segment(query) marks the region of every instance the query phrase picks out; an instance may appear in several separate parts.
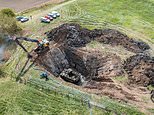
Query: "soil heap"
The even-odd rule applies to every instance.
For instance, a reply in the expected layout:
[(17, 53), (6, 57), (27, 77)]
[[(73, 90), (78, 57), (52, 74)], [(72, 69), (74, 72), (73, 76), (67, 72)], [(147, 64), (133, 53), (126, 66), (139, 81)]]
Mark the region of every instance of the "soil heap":
[[(154, 83), (154, 62), (152, 57), (143, 54), (146, 50), (150, 49), (149, 45), (141, 41), (138, 41), (128, 37), (128, 36), (116, 30), (111, 29), (99, 30), (101, 29), (90, 30), (83, 28), (77, 24), (64, 24), (50, 31), (45, 33), (50, 41), (50, 50), (44, 54), (39, 57), (37, 63), (53, 74), (55, 76), (59, 77), (62, 72), (63, 74), (62, 78), (67, 81), (69, 81), (73, 83), (78, 84), (79, 80), (78, 79), (76, 83), (71, 80), (71, 78), (82, 78), (86, 81), (107, 82), (107, 81), (112, 82), (112, 77), (121, 76), (128, 76), (130, 83), (136, 83), (143, 86), (147, 85)], [(107, 53), (97, 50), (90, 50), (84, 48), (87, 44), (94, 40), (99, 42), (103, 44), (108, 44), (112, 46), (120, 46), (127, 50), (136, 54), (136, 55), (129, 58), (123, 63), (120, 57), (113, 53)], [(66, 69), (71, 69), (70, 73)], [(79, 73), (77, 74), (72, 74), (73, 73)]]
[[(129, 102), (135, 104), (141, 108), (150, 108), (152, 104), (146, 104), (151, 103), (148, 99), (146, 103), (142, 97), (149, 98), (148, 91), (144, 86), (150, 85), (154, 85), (154, 58), (148, 54), (149, 49), (151, 50), (149, 45), (141, 41), (138, 41), (132, 38), (130, 38), (126, 35), (116, 30), (111, 29), (107, 29), (101, 30), (100, 29), (90, 30), (83, 28), (77, 24), (64, 24), (50, 31), (45, 33), (50, 41), (49, 50), (45, 52), (37, 58), (36, 63), (48, 71), (52, 74), (57, 77), (61, 77), (64, 81), (70, 82), (77, 85), (81, 85), (86, 92), (94, 93), (100, 95), (106, 95), (112, 98), (117, 99), (121, 101)], [(98, 48), (102, 46), (97, 47), (98, 49), (89, 48), (88, 44), (93, 41), (97, 41), (97, 43), (102, 44), (104, 49)], [(120, 51), (118, 50), (112, 51), (104, 50), (111, 47), (119, 48), (123, 49)], [(128, 51), (128, 56), (124, 59), (121, 55), (125, 55)], [(116, 80), (120, 76), (120, 81)], [(34, 52), (33, 53), (34, 55), (38, 55)], [(120, 52), (127, 51), (123, 53)]]
[(124, 64), (124, 68), (128, 74), (129, 80), (129, 82), (130, 84), (134, 83), (140, 85), (146, 86), (151, 84), (154, 85), (154, 56), (153, 58), (147, 55), (143, 54), (137, 54), (133, 56), (132, 56), (126, 60)]

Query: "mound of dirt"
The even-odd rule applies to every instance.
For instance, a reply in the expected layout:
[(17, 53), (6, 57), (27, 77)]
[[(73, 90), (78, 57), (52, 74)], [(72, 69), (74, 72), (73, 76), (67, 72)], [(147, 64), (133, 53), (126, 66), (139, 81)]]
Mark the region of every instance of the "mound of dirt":
[(116, 30), (111, 29), (99, 30), (97, 29), (93, 30), (89, 30), (85, 28), (82, 28), (80, 25), (76, 24), (64, 24), (54, 29), (53, 30), (46, 33), (49, 40), (52, 41), (52, 40), (56, 42), (57, 43), (61, 43), (67, 45), (71, 47), (81, 47), (85, 46), (85, 45), (93, 40), (94, 40), (105, 43), (105, 44), (109, 44), (113, 46), (120, 45), (127, 49), (128, 50), (132, 52), (137, 53), (142, 52), (150, 48), (148, 45), (141, 41), (135, 41), (134, 39), (130, 38), (126, 35)]
[(128, 50), (129, 51), (136, 53), (142, 52), (146, 50), (150, 49), (150, 47), (148, 45), (141, 41), (137, 41), (133, 39), (128, 37), (127, 35), (123, 34), (120, 32), (116, 30), (108, 29), (104, 29), (106, 30), (102, 30), (102, 35), (96, 39), (97, 41), (102, 42), (106, 44), (111, 44), (113, 46), (121, 45), (122, 46)]
[(81, 28), (81, 26), (77, 24), (66, 24), (62, 25), (54, 29), (53, 30), (46, 33), (49, 40), (51, 41), (55, 41), (57, 43), (66, 45), (72, 47), (82, 47), (86, 45), (87, 43), (92, 42), (90, 41), (94, 39), (93, 38), (90, 33), (91, 32), (90, 30)]
[(134, 53), (142, 52), (142, 53), (146, 50), (150, 48), (148, 45), (143, 42), (139, 41), (136, 41), (124, 34), (116, 30), (110, 29), (100, 30), (94, 29), (96, 30), (89, 30), (85, 28), (82, 28), (80, 25), (76, 24), (64, 24), (46, 33), (47, 36), (50, 42), (50, 49), (46, 54), (39, 57), (38, 62), (41, 65), (56, 76), (59, 76), (61, 72), (65, 69), (71, 68), (75, 71), (84, 76), (84, 79), (87, 81), (92, 80), (100, 82), (105, 81), (111, 81), (112, 77), (124, 75), (125, 71), (128, 73), (129, 79), (129, 80), (143, 85), (148, 84), (152, 84), (153, 82), (153, 61), (150, 61), (150, 57), (139, 55), (134, 56), (129, 58), (124, 64), (124, 67), (121, 58), (115, 54), (111, 53), (107, 53), (100, 51), (96, 50), (94, 51), (90, 50), (86, 50), (83, 48), (87, 45), (86, 44), (91, 42), (91, 41), (95, 40), (101, 43), (110, 44), (108, 45), (115, 46), (120, 45), (124, 48), (129, 51), (136, 52)]
[(151, 57), (144, 54), (138, 54), (133, 56), (132, 56), (126, 60), (124, 64), (124, 68), (128, 74), (129, 78), (129, 80), (130, 84), (134, 83), (139, 85), (143, 85), (146, 86), (150, 84), (154, 86), (154, 58), (151, 58)]
[[(83, 28), (77, 24), (64, 24), (46, 33), (47, 36), (50, 42), (49, 50), (38, 57), (36, 63), (44, 68), (54, 75), (54, 76), (59, 77), (59, 76), (66, 81), (69, 82), (80, 85), (83, 83), (85, 88), (87, 88), (95, 93), (104, 94), (114, 98), (127, 101), (128, 100), (139, 100), (135, 96), (135, 92), (132, 96), (130, 89), (120, 85), (115, 82), (114, 77), (121, 76), (129, 77), (129, 84), (136, 84), (144, 86), (150, 84), (154, 84), (154, 59), (144, 54), (144, 51), (150, 48), (146, 43), (139, 41), (135, 41), (134, 39), (130, 38), (126, 35), (116, 30), (110, 29), (100, 30), (94, 29), (96, 30), (90, 30)], [(117, 53), (103, 51), (100, 49), (87, 49), (86, 45), (95, 40), (101, 43), (110, 45), (114, 47), (115, 46), (119, 45), (136, 55), (129, 57), (124, 63), (120, 56), (116, 55)]]

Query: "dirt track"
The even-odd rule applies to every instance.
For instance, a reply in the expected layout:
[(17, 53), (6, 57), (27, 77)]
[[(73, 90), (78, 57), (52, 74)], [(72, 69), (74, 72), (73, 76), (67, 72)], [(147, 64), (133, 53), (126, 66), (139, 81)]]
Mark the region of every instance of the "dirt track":
[(32, 8), (36, 6), (39, 6), (40, 5), (48, 2), (53, 3), (59, 3), (64, 1), (66, 0), (19, 0), (21, 1), (17, 0), (10, 0), (12, 1), (8, 0), (0, 0), (0, 9), (5, 8), (9, 8), (13, 9), (17, 12), (19, 12)]

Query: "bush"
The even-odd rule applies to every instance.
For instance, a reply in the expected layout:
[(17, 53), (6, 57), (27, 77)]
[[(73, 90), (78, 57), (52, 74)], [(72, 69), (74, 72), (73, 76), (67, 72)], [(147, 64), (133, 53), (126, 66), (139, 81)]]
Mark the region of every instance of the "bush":
[(4, 15), (5, 15), (9, 17), (15, 17), (15, 14), (11, 9), (7, 8), (6, 9), (2, 9), (0, 12), (1, 13)]
[(0, 78), (2, 78), (6, 77), (6, 73), (5, 73), (3, 68), (0, 66)]
[(20, 34), (22, 30), (19, 25), (18, 25), (16, 20), (15, 17), (15, 13), (10, 9), (4, 9), (0, 11), (0, 43), (4, 43), (8, 37), (8, 35), (12, 35), (10, 36)]

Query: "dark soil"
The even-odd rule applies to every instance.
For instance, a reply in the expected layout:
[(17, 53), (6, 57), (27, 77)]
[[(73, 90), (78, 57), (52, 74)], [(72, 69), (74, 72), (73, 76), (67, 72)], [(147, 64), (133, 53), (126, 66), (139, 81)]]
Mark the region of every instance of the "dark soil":
[[(46, 33), (47, 36), (50, 42), (49, 51), (46, 52), (37, 59), (37, 64), (43, 67), (55, 76), (60, 77), (66, 81), (71, 83), (78, 84), (79, 80), (84, 80), (86, 83), (85, 87), (91, 89), (96, 89), (101, 91), (101, 93), (108, 95), (113, 95), (117, 98), (121, 97), (121, 99), (125, 98), (135, 100), (137, 99), (131, 94), (129, 89), (127, 91), (120, 86), (114, 83), (113, 77), (120, 76), (128, 76), (129, 84), (135, 84), (143, 86), (146, 86), (154, 83), (154, 59), (149, 56), (145, 55), (143, 52), (151, 48), (145, 43), (140, 41), (137, 41), (120, 32), (116, 30), (110, 29), (100, 30), (94, 29), (96, 30), (90, 30), (83, 28), (77, 24), (64, 24)], [(113, 53), (108, 53), (96, 50), (85, 49), (86, 44), (91, 42), (91, 41), (95, 40), (101, 43), (108, 44), (114, 47), (115, 46), (119, 45), (131, 52), (135, 53), (135, 56), (129, 57), (124, 63), (120, 57)], [(67, 72), (70, 70), (71, 68), (71, 72)], [(115, 91), (113, 94), (113, 90)], [(82, 79), (81, 78), (82, 75)]]
[(94, 40), (107, 44), (111, 44), (109, 45), (115, 46), (120, 45), (127, 49), (129, 51), (136, 53), (142, 52), (151, 48), (145, 43), (141, 41), (137, 41), (131, 38), (130, 38), (126, 35), (116, 30), (111, 29), (99, 30), (97, 29), (93, 30), (89, 30), (85, 28), (82, 28), (80, 25), (76, 24), (64, 24), (54, 29), (53, 30), (46, 33), (50, 41), (54, 41), (57, 43), (61, 43), (67, 45), (71, 47), (84, 47), (85, 45), (93, 40)]
[[(111, 77), (122, 75), (123, 75), (125, 70), (128, 74), (130, 81), (134, 81), (129, 83), (136, 83), (141, 85), (153, 84), (153, 61), (150, 61), (150, 57), (144, 55), (144, 51), (150, 49), (150, 47), (145, 43), (141, 41), (137, 41), (120, 32), (116, 30), (111, 29), (99, 30), (101, 29), (89, 30), (80, 26), (81, 25), (75, 24), (64, 24), (46, 33), (49, 40), (63, 47), (58, 50), (62, 52), (63, 56), (59, 56), (62, 57), (66, 60), (61, 62), (67, 62), (67, 65), (63, 64), (63, 66), (59, 65), (58, 67), (56, 64), (55, 68), (58, 68), (56, 73), (57, 77), (63, 69), (68, 67), (74, 69), (85, 77), (86, 80), (91, 80), (102, 81)], [(124, 68), (122, 64), (121, 58), (114, 54), (103, 54), (98, 51), (99, 52), (93, 51), (84, 51), (80, 49), (84, 47), (85, 47), (87, 43), (89, 43), (94, 40), (95, 40), (101, 43), (109, 44), (110, 45), (114, 47), (119, 45), (126, 49), (127, 50), (136, 53), (137, 55), (129, 58), (124, 64)], [(140, 71), (137, 69), (137, 67), (141, 69), (141, 68), (144, 70)], [(144, 64), (141, 63), (141, 60), (144, 60)], [(142, 52), (142, 55), (137, 54)], [(53, 61), (56, 58), (54, 57)], [(59, 68), (63, 67), (62, 69)], [(59, 60), (61, 59), (56, 59)]]
[(134, 83), (140, 85), (146, 86), (151, 84), (152, 85), (154, 86), (154, 58), (151, 58), (150, 56), (143, 54), (137, 54), (133, 56), (132, 56), (126, 60), (126, 62), (124, 64), (124, 68), (128, 74), (129, 76), (129, 82), (130, 84)]
[[(153, 106), (151, 103), (149, 92), (144, 86), (150, 85), (154, 85), (154, 59), (150, 55), (146, 55), (150, 48), (145, 42), (137, 41), (120, 32), (116, 30), (110, 29), (100, 30), (94, 29), (96, 30), (90, 30), (83, 28), (77, 24), (64, 24), (46, 33), (47, 36), (50, 42), (49, 49), (48, 51), (44, 52), (38, 57), (36, 61), (37, 65), (42, 67), (48, 71), (56, 77), (60, 77), (64, 80), (82, 87), (77, 87), (90, 93), (94, 93), (98, 95), (105, 95), (109, 97), (120, 101), (129, 102), (134, 104), (141, 108), (152, 108)], [(120, 55), (118, 57), (118, 52), (110, 52), (100, 48), (96, 49), (85, 47), (87, 44), (95, 40), (103, 44), (108, 44), (113, 47), (120, 46), (126, 50), (134, 53), (130, 53), (134, 56), (128, 56), (125, 62)], [(37, 53), (32, 51), (33, 58), (37, 57)], [(107, 48), (104, 45), (103, 48)]]
[[(53, 74), (53, 75), (58, 77), (61, 73), (65, 69), (71, 68), (80, 74), (84, 76), (84, 79), (90, 81), (88, 80), (102, 81), (106, 79), (110, 79), (110, 77), (119, 76), (117, 75), (122, 75), (123, 73), (122, 65), (120, 57), (119, 57), (114, 54), (105, 54), (103, 55), (99, 52), (88, 51), (86, 50), (80, 49), (76, 49), (69, 47), (55, 46), (53, 47), (52, 45), (52, 47), (46, 54), (42, 55), (41, 54), (37, 60), (37, 63), (42, 66), (47, 70)], [(67, 78), (65, 80), (64, 76), (62, 77), (65, 81)]]

